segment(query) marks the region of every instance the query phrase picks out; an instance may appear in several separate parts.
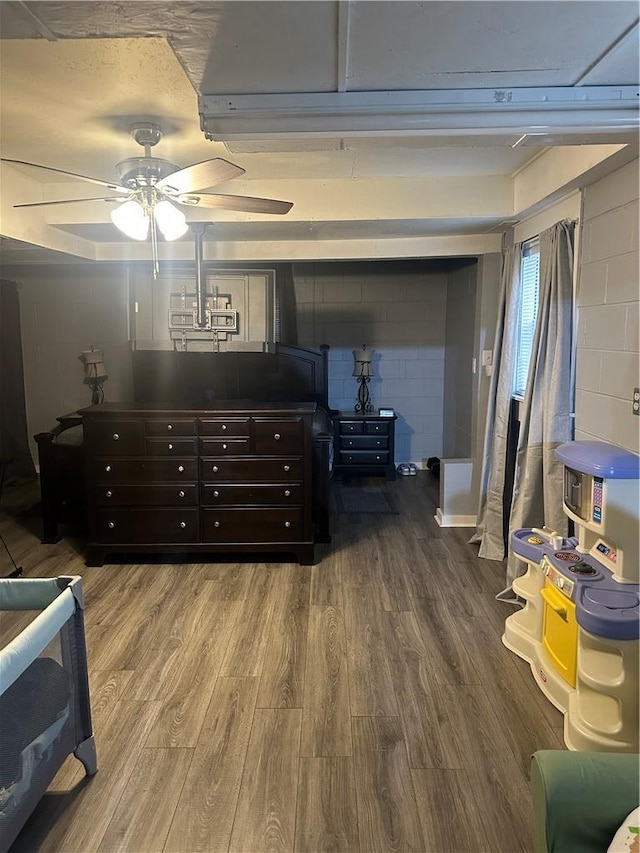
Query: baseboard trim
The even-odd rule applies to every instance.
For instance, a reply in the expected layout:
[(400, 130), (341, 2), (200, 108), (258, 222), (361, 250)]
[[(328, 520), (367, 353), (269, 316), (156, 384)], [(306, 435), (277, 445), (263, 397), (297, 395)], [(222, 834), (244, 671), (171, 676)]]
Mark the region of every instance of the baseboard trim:
[(476, 526), (477, 519), (475, 515), (444, 515), (439, 507), (434, 517), (437, 524), (441, 527), (466, 527), (475, 528)]

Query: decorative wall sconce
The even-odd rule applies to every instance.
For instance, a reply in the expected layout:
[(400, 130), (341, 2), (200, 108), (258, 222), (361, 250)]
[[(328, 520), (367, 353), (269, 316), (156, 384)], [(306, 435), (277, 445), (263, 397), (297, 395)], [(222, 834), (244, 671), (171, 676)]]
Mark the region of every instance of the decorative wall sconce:
[(92, 345), (90, 350), (82, 352), (79, 358), (84, 364), (84, 384), (90, 385), (91, 391), (91, 404), (93, 405), (104, 402), (104, 394), (103, 383), (109, 378), (103, 363), (103, 355), (101, 350), (96, 348)]
[(355, 406), (355, 411), (365, 414), (373, 411), (373, 406), (370, 400), (370, 396), (368, 384), (373, 375), (372, 360), (374, 350), (368, 350), (366, 344), (359, 350), (353, 350), (354, 362), (353, 376), (357, 378), (358, 385), (357, 398)]

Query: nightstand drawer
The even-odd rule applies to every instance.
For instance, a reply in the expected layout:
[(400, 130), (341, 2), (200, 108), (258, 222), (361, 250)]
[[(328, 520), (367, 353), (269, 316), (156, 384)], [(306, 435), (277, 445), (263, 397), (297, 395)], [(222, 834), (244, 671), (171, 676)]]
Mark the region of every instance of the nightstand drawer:
[(374, 434), (389, 435), (389, 422), (385, 421), (378, 420), (374, 421), (364, 421), (364, 432), (368, 434)]
[(339, 455), (340, 459), (340, 464), (345, 465), (387, 465), (389, 461), (388, 452), (362, 451), (340, 451)]
[(248, 542), (253, 543), (266, 542), (286, 542), (299, 540), (302, 534), (302, 509), (298, 507), (286, 508), (244, 509), (238, 507), (231, 509), (206, 509), (202, 510), (203, 542), (220, 542), (234, 543)]
[(341, 420), (339, 421), (339, 430), (340, 434), (360, 434), (364, 432), (364, 421), (357, 421)]
[(361, 436), (340, 436), (339, 445), (340, 450), (388, 450), (389, 441), (388, 436), (363, 435)]

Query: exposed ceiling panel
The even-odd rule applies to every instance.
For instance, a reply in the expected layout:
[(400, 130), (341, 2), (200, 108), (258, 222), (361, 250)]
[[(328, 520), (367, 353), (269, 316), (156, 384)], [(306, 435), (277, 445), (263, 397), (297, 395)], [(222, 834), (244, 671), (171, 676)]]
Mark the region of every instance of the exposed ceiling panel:
[[(512, 220), (514, 192), (504, 188), (546, 152), (542, 145), (620, 141), (590, 132), (581, 137), (519, 138), (519, 134), (435, 136), (336, 136), (327, 139), (208, 142), (200, 129), (197, 94), (323, 93), (445, 88), (636, 85), (638, 76), (637, 3), (612, 0), (585, 2), (457, 2), (381, 0), (250, 0), (159, 2), (75, 0), (71, 2), (0, 2), (1, 73), (0, 134), (3, 155), (113, 181), (117, 162), (142, 153), (127, 131), (134, 120), (149, 119), (160, 123), (165, 135), (153, 154), (183, 166), (222, 156), (247, 169), (242, 179), (229, 181), (221, 192), (289, 198), (295, 206), (285, 219), (209, 210), (211, 240), (276, 246), (305, 241), (372, 240), (381, 254), (386, 239), (485, 234)], [(16, 241), (39, 240), (48, 259), (64, 256), (52, 248), (86, 253), (110, 247), (116, 260), (123, 245), (104, 209), (90, 204), (70, 205), (76, 210), (14, 211), (12, 203), (59, 197), (61, 191), (94, 196), (90, 186), (77, 182), (63, 186), (50, 173), (19, 171), (3, 172), (3, 230), (15, 240), (0, 242), (3, 260)], [(577, 148), (574, 159), (592, 162)], [(32, 259), (33, 251), (12, 251)]]
[[(601, 56), (638, 17), (637, 3), (548, 2), (394, 2), (366, 2), (353, 4), (350, 25), (350, 43), (348, 81), (348, 90), (418, 89), (570, 86), (585, 72), (595, 57)], [(612, 66), (602, 83), (624, 84), (617, 66)]]

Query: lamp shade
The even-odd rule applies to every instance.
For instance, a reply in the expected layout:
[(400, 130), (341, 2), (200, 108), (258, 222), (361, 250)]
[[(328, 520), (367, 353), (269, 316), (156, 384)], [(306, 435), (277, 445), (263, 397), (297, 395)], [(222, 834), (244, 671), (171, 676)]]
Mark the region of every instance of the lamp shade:
[(174, 240), (184, 235), (188, 229), (186, 218), (183, 212), (177, 208), (167, 200), (161, 200), (154, 207), (153, 214), (158, 227), (162, 233), (166, 240)]
[(103, 361), (103, 355), (101, 350), (92, 348), (91, 350), (83, 351), (80, 358), (84, 365), (84, 383), (89, 384), (95, 380), (105, 381), (108, 377)]
[(366, 343), (361, 349), (353, 351), (354, 363), (353, 377), (369, 377), (373, 376), (372, 358), (375, 351), (367, 348)]
[(142, 241), (146, 239), (149, 231), (149, 217), (139, 203), (132, 198), (110, 212), (110, 218), (119, 230), (132, 239)]

